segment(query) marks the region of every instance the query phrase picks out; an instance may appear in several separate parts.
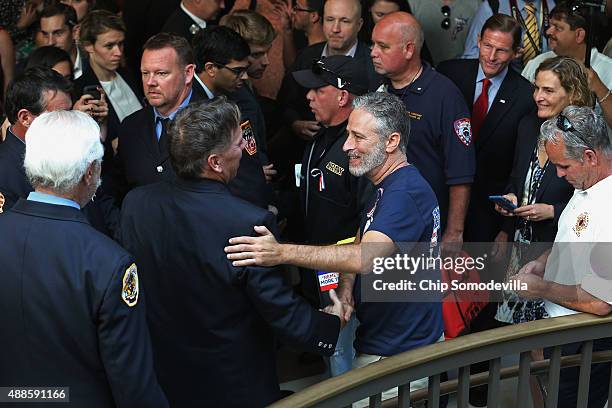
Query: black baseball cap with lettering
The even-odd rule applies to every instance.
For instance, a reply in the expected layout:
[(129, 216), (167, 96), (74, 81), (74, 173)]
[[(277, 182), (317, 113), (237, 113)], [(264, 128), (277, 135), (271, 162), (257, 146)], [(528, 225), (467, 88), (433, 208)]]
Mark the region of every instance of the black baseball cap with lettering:
[(326, 86), (331, 85), (341, 90), (345, 90), (354, 95), (362, 95), (368, 92), (367, 74), (362, 64), (351, 57), (345, 56), (332, 56), (313, 61), (310, 69), (297, 71), (292, 74), (297, 83), (306, 89), (317, 89)]

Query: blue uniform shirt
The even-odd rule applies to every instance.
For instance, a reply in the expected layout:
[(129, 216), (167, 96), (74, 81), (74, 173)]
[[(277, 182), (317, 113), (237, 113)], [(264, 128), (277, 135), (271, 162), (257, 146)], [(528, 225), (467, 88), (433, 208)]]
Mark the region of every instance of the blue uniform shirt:
[(168, 118), (171, 120), (173, 120), (179, 111), (186, 107), (189, 103), (191, 99), (192, 93), (191, 89), (186, 98), (182, 102), (176, 110), (172, 112), (167, 116), (165, 117), (159, 113), (155, 107), (153, 109), (155, 121), (155, 129), (158, 141), (162, 132), (162, 123), (157, 119), (164, 119)]
[[(395, 243), (433, 242), (439, 238), (439, 211), (434, 193), (415, 167), (411, 165), (394, 171), (377, 186), (377, 193), (366, 208), (368, 210), (361, 224), (360, 230), (362, 235), (368, 231), (377, 231), (386, 235)], [(440, 303), (408, 302), (361, 302), (361, 278), (357, 276), (354, 293), (358, 320), (360, 324), (356, 332), (355, 348), (358, 352), (375, 355), (389, 356), (418, 347), (434, 343), (439, 339), (443, 332), (442, 309)]]
[(404, 103), (411, 121), (411, 128), (407, 148), (407, 160), (414, 165), (429, 183), (436, 195), (440, 209), (443, 230), (446, 223), (448, 207), (448, 185), (471, 184), (475, 173), (475, 152), (472, 137), (469, 109), (462, 94), (451, 80), (433, 70), (429, 64), (424, 62), (422, 75), (413, 83), (402, 89), (397, 89), (387, 86), (387, 91), (399, 97)]

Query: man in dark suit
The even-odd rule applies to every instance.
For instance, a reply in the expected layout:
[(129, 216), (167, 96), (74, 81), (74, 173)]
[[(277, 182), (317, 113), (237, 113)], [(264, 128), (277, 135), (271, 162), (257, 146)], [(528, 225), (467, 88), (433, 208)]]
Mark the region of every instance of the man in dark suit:
[[(42, 113), (59, 110), (70, 110), (72, 105), (70, 97), (71, 83), (52, 69), (38, 67), (29, 69), (15, 78), (11, 83), (7, 91), (6, 102), (7, 115), (9, 120), (13, 125), (7, 130), (7, 137), (4, 143), (0, 144), (0, 213), (11, 208), (21, 198), (26, 198), (34, 189), (28, 180), (23, 165), (23, 159), (26, 149), (26, 134), (33, 120)], [(98, 194), (96, 199), (84, 207), (83, 212), (92, 226), (104, 234), (112, 235), (118, 220), (119, 209), (114, 205), (114, 201), (110, 195)]]
[(60, 3), (52, 3), (44, 8), (40, 15), (39, 22), (40, 27), (39, 32), (43, 40), (43, 45), (55, 46), (65, 51), (69, 54), (73, 67), (73, 78), (76, 79), (80, 78), (84, 70), (88, 65), (85, 54), (80, 52), (76, 39), (77, 14), (73, 7)]
[(92, 198), (99, 184), (103, 152), (98, 125), (85, 113), (73, 111), (45, 112), (34, 120), (29, 129), (24, 164), (29, 180), (36, 189), (0, 217), (0, 234), (3, 238), (0, 248), (0, 323), (3, 329), (0, 351), (0, 383), (22, 387), (53, 386), (69, 388), (69, 402), (75, 406), (105, 407), (114, 406), (168, 407), (168, 403), (156, 379), (143, 299), (138, 280), (138, 269), (132, 256), (113, 241), (93, 229), (80, 211)]
[[(483, 27), (479, 39), (480, 59), (462, 59), (447, 61), (438, 65), (437, 70), (451, 79), (460, 90), (471, 110), (473, 131), (475, 142), (477, 164), (466, 221), (464, 239), (470, 242), (493, 242), (502, 229), (502, 217), (494, 209), (494, 205), (488, 200), (488, 196), (502, 194), (507, 185), (512, 167), (519, 120), (535, 110), (531, 84), (509, 67), (509, 63), (515, 58), (520, 46), (520, 26), (514, 18), (503, 14), (496, 14), (488, 19)], [(487, 92), (483, 93), (485, 86)]]
[[(380, 84), (380, 77), (375, 73), (370, 56), (370, 50), (368, 46), (358, 41), (358, 34), (363, 22), (361, 15), (361, 3), (357, 0), (328, 0), (324, 7), (324, 15), (323, 30), (327, 41), (309, 46), (298, 55), (294, 64), (285, 77), (278, 97), (284, 109), (284, 116), (287, 124), (291, 126), (293, 133), (301, 139), (310, 141), (321, 127), (315, 120), (306, 98), (307, 89), (300, 86), (291, 75), (292, 72), (311, 68), (313, 61), (332, 55), (347, 55), (356, 59), (366, 67), (369, 90), (374, 90)], [(298, 154), (304, 149), (299, 148)]]
[[(469, 242), (491, 242), (495, 240), (508, 241), (507, 233), (503, 231), (503, 218), (494, 209), (493, 203), (488, 200), (488, 196), (501, 194), (505, 191), (511, 172), (520, 119), (535, 110), (531, 84), (508, 66), (517, 55), (520, 45), (520, 24), (512, 17), (502, 14), (495, 14), (486, 21), (479, 37), (479, 60), (452, 60), (439, 64), (437, 70), (451, 79), (461, 91), (471, 111), (473, 135), (475, 141), (476, 159), (476, 170), (465, 225), (464, 239)], [(497, 327), (501, 325), (494, 318), (498, 303), (491, 302), (487, 305), (471, 323), (470, 331), (475, 332)], [(470, 403), (475, 406), (484, 406), (486, 402), (486, 387), (477, 387), (470, 390)], [(488, 362), (472, 365), (472, 372), (486, 371)]]
[(184, 38), (169, 33), (161, 33), (149, 39), (145, 45), (141, 63), (142, 81), (145, 96), (150, 106), (145, 107), (124, 119), (119, 128), (119, 144), (116, 163), (115, 185), (118, 197), (122, 198), (128, 190), (138, 186), (164, 180), (174, 179), (174, 173), (169, 163), (166, 129), (168, 124), (180, 110), (191, 102), (206, 98), (205, 94), (197, 90), (191, 90), (195, 67), (193, 53), (190, 46)]
[(204, 29), (194, 37), (194, 50), (197, 72), (194, 78), (194, 88), (198, 88), (207, 94), (208, 98), (212, 99), (220, 95), (226, 95), (239, 105), (241, 116), (241, 127), (243, 131), (243, 136), (247, 144), (236, 176), (229, 184), (230, 191), (235, 195), (267, 210), (272, 198), (272, 191), (266, 181), (263, 166), (267, 164), (262, 153), (265, 149), (266, 142), (265, 135), (258, 131), (262, 128), (255, 123), (261, 118), (254, 114), (259, 107), (254, 97), (249, 98), (249, 94), (244, 95), (248, 76), (247, 71), (250, 66), (248, 59), (250, 52), (249, 44), (237, 33), (229, 27), (221, 26), (215, 26)]
[(183, 0), (180, 5), (170, 16), (163, 26), (162, 31), (176, 34), (186, 39), (191, 43), (195, 35), (202, 29), (206, 28), (208, 24), (216, 19), (221, 11), (225, 8), (225, 0)]
[(223, 251), (230, 236), (253, 233), (252, 225), (266, 225), (274, 230), (275, 222), (272, 214), (232, 195), (227, 186), (237, 172), (246, 143), (242, 136), (239, 111), (235, 104), (220, 98), (207, 104), (194, 104), (184, 109), (170, 125), (170, 157), (178, 179), (134, 189), (125, 199), (122, 213), (120, 242), (134, 253), (143, 271), (141, 279), (148, 296), (147, 314), (152, 336), (155, 362), (161, 384), (172, 406), (262, 407), (280, 398), (274, 358), (274, 336), (310, 351), (330, 356), (333, 352), (342, 321), (342, 307), (334, 293), (333, 315), (314, 310), (304, 300), (297, 298), (278, 270), (271, 268), (233, 267)]

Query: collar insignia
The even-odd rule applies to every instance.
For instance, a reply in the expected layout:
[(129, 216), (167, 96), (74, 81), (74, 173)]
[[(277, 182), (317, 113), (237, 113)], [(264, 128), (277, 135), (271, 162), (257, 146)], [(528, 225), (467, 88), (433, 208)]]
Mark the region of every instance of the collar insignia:
[(199, 25), (195, 24), (192, 24), (189, 28), (189, 32), (193, 35), (197, 34), (200, 30), (201, 29)]

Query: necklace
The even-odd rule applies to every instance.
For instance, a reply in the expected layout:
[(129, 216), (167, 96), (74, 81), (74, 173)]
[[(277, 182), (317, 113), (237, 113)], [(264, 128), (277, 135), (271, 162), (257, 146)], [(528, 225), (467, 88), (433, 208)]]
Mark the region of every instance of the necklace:
[(410, 82), (408, 83), (406, 87), (410, 86), (420, 75), (423, 69), (423, 68), (422, 64), (419, 69), (412, 78)]

